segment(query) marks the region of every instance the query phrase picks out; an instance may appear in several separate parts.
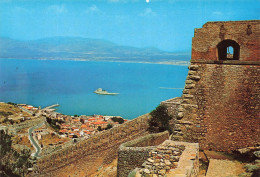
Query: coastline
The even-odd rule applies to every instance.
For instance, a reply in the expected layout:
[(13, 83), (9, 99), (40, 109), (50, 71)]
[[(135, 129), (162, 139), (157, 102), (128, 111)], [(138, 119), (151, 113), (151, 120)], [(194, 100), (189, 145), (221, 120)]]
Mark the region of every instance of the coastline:
[(123, 63), (130, 63), (147, 64), (155, 64), (170, 65), (185, 66), (189, 66), (190, 62), (188, 61), (181, 60), (163, 61), (154, 61), (156, 62), (148, 61), (137, 61), (119, 60), (104, 60), (86, 59), (72, 58), (64, 59), (65, 58), (60, 59), (54, 58), (56, 59), (44, 58), (25, 58), (21, 59), (15, 58), (0, 58), (1, 59), (8, 59), (13, 60), (11, 59), (26, 60), (42, 60), (59, 61), (81, 61), (85, 62), (89, 61), (94, 62), (106, 62)]
[[(55, 59), (51, 58), (29, 59), (3, 58), (0, 61), (3, 74), (0, 81), (0, 90), (5, 92), (1, 97), (2, 101), (21, 102), (37, 105), (43, 107), (53, 103), (59, 103), (62, 105), (57, 111), (67, 115), (84, 114), (90, 115), (94, 114), (113, 115), (119, 115), (126, 118), (131, 119), (143, 114), (151, 111), (156, 107), (158, 102), (177, 96), (181, 95), (181, 89), (160, 89), (160, 87), (175, 88), (181, 88), (183, 85), (181, 80), (184, 80), (187, 71), (187, 67), (182, 67), (166, 64), (160, 64), (148, 62), (136, 61), (118, 61), (112, 60), (108, 61), (104, 60), (87, 60), (90, 62), (72, 62), (75, 61), (86, 61), (83, 59), (67, 60)], [(107, 97), (98, 95), (91, 92), (100, 87), (108, 91), (120, 93), (117, 97)], [(17, 78), (21, 78), (26, 85), (24, 86), (16, 82)], [(16, 84), (20, 87), (12, 89), (14, 84)], [(163, 78), (155, 82), (154, 79), (159, 77)], [(129, 107), (135, 111), (127, 111)], [(80, 100), (81, 104), (80, 106), (76, 100)], [(8, 71), (15, 71), (8, 75)], [(64, 94), (71, 94), (70, 98)], [(85, 76), (93, 79), (87, 80)], [(168, 74), (173, 77), (168, 78)], [(126, 77), (130, 81), (125, 81)], [(23, 94), (20, 94), (22, 89)], [(136, 100), (139, 100), (137, 105)], [(140, 108), (140, 105), (145, 105)], [(145, 88), (145, 94), (143, 91)], [(11, 95), (17, 95), (16, 97)]]

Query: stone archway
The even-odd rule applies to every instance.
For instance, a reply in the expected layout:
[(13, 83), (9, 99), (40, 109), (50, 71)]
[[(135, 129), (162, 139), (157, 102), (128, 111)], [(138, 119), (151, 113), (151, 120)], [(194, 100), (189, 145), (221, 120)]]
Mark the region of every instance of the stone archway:
[[(228, 39), (229, 40), (224, 40), (220, 42), (217, 46), (218, 52), (218, 59), (221, 60), (239, 60), (240, 47), (238, 43), (236, 41)], [(228, 51), (231, 50), (233, 51)]]

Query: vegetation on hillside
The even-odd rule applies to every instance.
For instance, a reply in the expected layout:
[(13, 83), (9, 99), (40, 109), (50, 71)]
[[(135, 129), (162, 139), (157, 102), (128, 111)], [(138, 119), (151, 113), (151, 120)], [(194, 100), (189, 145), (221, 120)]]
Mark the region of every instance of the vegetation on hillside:
[(0, 130), (0, 176), (14, 176), (12, 177), (21, 176), (25, 176), (28, 172), (28, 168), (32, 167), (32, 164), (29, 159), (30, 155), (31, 154), (29, 150), (22, 150), (21, 153), (19, 153), (15, 150), (12, 147), (12, 141), (11, 136), (6, 133), (2, 130)]
[(171, 134), (172, 132), (172, 131), (170, 127), (169, 122), (172, 118), (168, 113), (167, 108), (165, 105), (159, 105), (157, 108), (150, 113), (151, 117), (148, 122), (149, 124), (149, 126), (148, 131), (152, 133), (156, 133), (161, 132), (168, 130)]
[(113, 126), (114, 125), (108, 124), (106, 128), (102, 128), (101, 126), (98, 126), (97, 130), (100, 131), (111, 129)]
[(54, 129), (56, 130), (54, 131), (59, 131), (60, 129), (59, 123), (60, 124), (64, 123), (64, 121), (56, 119), (53, 119), (46, 117), (46, 119), (50, 126)]
[(0, 103), (0, 123), (5, 124), (3, 125), (8, 125), (16, 123), (16, 124), (22, 122), (21, 117), (27, 118), (31, 116), (26, 112), (22, 111), (15, 103), (11, 103), (10, 102), (6, 103)]
[(122, 118), (115, 117), (111, 118), (113, 120), (111, 121), (118, 122), (119, 124), (123, 124), (124, 123), (124, 119)]

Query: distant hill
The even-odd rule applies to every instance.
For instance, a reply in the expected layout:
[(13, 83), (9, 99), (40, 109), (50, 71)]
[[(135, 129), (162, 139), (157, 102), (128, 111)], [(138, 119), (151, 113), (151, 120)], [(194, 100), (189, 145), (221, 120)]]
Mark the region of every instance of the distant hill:
[(184, 54), (178, 54), (169, 52), (165, 52), (155, 48), (140, 48), (125, 46), (121, 46), (106, 40), (94, 39), (75, 37), (55, 37), (29, 41), (20, 41), (7, 38), (0, 37), (0, 58), (32, 59), (74, 59), (93, 60), (134, 61), (152, 62), (169, 61), (177, 60), (188, 61), (190, 60), (190, 55)]

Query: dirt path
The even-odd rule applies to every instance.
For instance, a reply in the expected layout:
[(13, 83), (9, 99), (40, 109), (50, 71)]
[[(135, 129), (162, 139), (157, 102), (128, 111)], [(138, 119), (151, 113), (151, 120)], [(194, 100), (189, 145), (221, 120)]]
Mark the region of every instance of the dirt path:
[(210, 159), (209, 167), (207, 173), (206, 177), (236, 177), (240, 174), (244, 172), (243, 165), (240, 163), (236, 161), (224, 160)]

